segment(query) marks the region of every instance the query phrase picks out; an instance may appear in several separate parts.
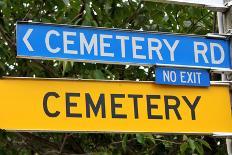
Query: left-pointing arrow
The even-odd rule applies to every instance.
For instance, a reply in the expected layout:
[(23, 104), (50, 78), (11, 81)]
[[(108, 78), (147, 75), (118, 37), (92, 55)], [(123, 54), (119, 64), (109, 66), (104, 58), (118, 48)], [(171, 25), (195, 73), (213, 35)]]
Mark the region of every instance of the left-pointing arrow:
[(23, 41), (27, 47), (29, 51), (34, 51), (34, 50), (28, 40), (29, 37), (33, 30), (34, 29), (28, 29), (26, 33), (23, 38)]

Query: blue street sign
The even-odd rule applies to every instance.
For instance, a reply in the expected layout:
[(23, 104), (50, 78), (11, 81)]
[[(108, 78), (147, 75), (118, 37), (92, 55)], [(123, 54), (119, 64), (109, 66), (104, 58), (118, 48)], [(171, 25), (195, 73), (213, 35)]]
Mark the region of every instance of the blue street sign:
[(66, 60), (88, 62), (93, 62), (117, 64), (128, 64), (149, 66), (161, 64), (166, 65), (188, 66), (213, 69), (231, 69), (230, 56), (229, 41), (220, 39), (212, 39), (196, 36), (188, 36), (163, 33), (144, 32), (140, 31), (125, 30), (101, 28), (87, 27), (70, 26), (35, 23), (17, 23), (17, 32), (16, 36), (17, 42), (17, 56), (20, 57), (35, 59), (51, 59)]
[(209, 73), (207, 70), (191, 69), (186, 69), (168, 68), (159, 67), (155, 69), (156, 79), (156, 83), (158, 84), (175, 85), (194, 86), (199, 86), (206, 87), (210, 86), (210, 82)]

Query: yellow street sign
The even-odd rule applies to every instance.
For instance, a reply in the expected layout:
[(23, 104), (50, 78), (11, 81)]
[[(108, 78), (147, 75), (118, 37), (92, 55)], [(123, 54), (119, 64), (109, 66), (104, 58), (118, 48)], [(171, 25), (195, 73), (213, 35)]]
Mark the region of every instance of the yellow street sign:
[(208, 88), (184, 87), (157, 85), (151, 82), (99, 81), (63, 80), (31, 79), (4, 78), (0, 80), (0, 96), (1, 100), (0, 105), (0, 128), (8, 130), (47, 131), (75, 131), (98, 132), (144, 132), (167, 133), (197, 133), (210, 134), (222, 132), (228, 133), (232, 133), (232, 122), (229, 91), (228, 86), (214, 85)]

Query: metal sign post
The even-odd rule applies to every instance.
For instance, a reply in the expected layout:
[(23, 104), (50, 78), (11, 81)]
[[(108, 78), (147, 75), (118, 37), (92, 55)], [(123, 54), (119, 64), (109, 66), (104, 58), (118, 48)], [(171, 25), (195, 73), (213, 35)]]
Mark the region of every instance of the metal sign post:
[[(232, 22), (232, 10), (231, 3), (232, 1), (230, 0), (224, 0), (224, 3), (229, 7), (227, 11), (224, 13), (223, 14), (223, 26), (222, 30), (223, 29), (225, 34), (231, 34)], [(232, 140), (231, 138), (227, 138), (226, 140), (227, 148), (228, 155), (232, 155)], [(230, 54), (232, 57), (232, 47), (230, 47)], [(223, 79), (222, 80), (226, 79), (227, 81), (226, 77), (222, 76)], [(232, 98), (232, 95), (231, 93), (230, 96)], [(231, 42), (232, 44), (232, 40), (230, 40)], [(232, 107), (232, 103), (231, 104), (231, 108)], [(231, 101), (232, 102), (232, 99), (231, 100)]]
[(174, 4), (189, 5), (204, 7), (206, 7), (211, 10), (216, 11), (225, 11), (227, 9), (227, 5), (226, 7), (223, 0), (147, 0), (145, 1), (150, 1), (164, 3)]

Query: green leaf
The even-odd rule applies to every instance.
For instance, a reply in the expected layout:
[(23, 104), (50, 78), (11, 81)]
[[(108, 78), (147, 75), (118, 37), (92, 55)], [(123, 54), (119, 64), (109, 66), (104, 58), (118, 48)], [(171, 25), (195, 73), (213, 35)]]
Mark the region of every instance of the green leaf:
[(197, 142), (195, 142), (196, 149), (199, 154), (202, 155), (204, 154), (204, 150), (202, 146), (202, 145)]
[(5, 71), (5, 67), (3, 63), (1, 61), (0, 64), (0, 70), (1, 70)]
[(188, 139), (189, 138), (185, 135), (183, 135), (183, 141), (187, 141)]
[(180, 149), (181, 155), (184, 155), (187, 148), (188, 148), (188, 144), (185, 142), (186, 143), (182, 143), (180, 147)]
[(62, 75), (64, 76), (66, 72), (68, 72), (72, 70), (74, 63), (73, 61), (63, 61), (63, 68)]
[(125, 152), (126, 150), (127, 142), (128, 136), (126, 133), (123, 137), (122, 143), (122, 147)]
[(197, 141), (211, 150), (212, 150), (212, 149), (208, 143), (204, 140), (200, 139), (197, 139)]
[(145, 143), (144, 136), (145, 135), (140, 134), (136, 134), (136, 138), (137, 140), (140, 144), (144, 144)]
[(0, 7), (5, 8), (6, 7), (6, 3), (4, 1), (0, 1)]
[(154, 138), (152, 134), (148, 134), (146, 135), (147, 137), (146, 138), (150, 140), (155, 144), (156, 143)]
[(190, 139), (188, 139), (188, 143), (192, 151), (194, 151), (196, 147), (195, 144), (194, 140)]
[(64, 75), (67, 69), (67, 67), (68, 61), (63, 61), (63, 70), (62, 74)]
[(70, 1), (68, 0), (63, 0), (64, 4), (68, 6), (70, 5)]
[(70, 61), (71, 67), (75, 66), (74, 65), (74, 61)]
[(104, 74), (101, 70), (97, 69), (98, 70), (94, 70), (93, 73), (93, 78), (96, 79), (105, 79), (105, 75)]
[(2, 149), (0, 147), (0, 154), (2, 155), (6, 155), (6, 152)]

